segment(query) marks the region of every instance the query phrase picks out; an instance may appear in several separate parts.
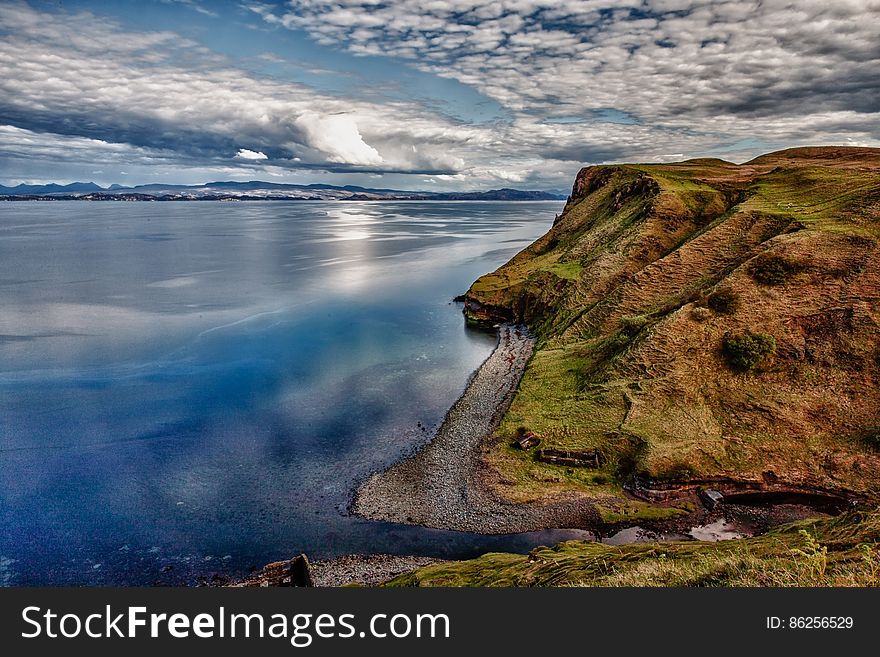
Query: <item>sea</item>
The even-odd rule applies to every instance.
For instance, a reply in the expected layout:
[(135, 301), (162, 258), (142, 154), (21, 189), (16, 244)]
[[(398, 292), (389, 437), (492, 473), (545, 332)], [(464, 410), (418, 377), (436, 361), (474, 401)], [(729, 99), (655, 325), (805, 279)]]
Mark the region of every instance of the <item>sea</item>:
[(304, 552), (315, 560), (347, 554), (393, 553), (465, 558), (492, 550), (523, 551), (578, 535), (563, 529), (504, 536), (488, 536), (364, 520), (348, 512), (352, 494), (361, 481), (424, 445), (496, 342), (493, 332), (468, 328), (454, 299), (481, 275), (495, 269), (549, 228), (562, 202), (94, 202), (0, 202), (0, 586), (200, 584), (241, 577), (270, 562)]

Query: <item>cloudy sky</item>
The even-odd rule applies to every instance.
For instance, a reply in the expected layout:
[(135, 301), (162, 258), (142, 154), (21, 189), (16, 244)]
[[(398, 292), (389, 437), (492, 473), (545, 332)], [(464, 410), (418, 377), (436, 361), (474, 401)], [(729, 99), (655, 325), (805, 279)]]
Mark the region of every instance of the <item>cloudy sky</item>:
[(802, 144), (880, 145), (880, 0), (478, 0), (296, 0), (285, 2), (178, 0), (34, 2), (0, 0), (0, 183), (94, 180), (100, 184), (264, 179), (273, 181), (347, 183), (408, 189), (569, 188), (575, 171), (584, 164), (618, 161), (664, 161), (709, 155), (741, 162), (765, 151)]

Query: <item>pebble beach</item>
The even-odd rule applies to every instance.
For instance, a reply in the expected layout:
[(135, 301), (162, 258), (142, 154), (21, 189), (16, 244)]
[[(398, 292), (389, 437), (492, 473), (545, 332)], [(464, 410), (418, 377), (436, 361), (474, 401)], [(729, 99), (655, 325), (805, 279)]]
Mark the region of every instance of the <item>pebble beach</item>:
[(480, 446), (496, 429), (516, 390), (535, 345), (535, 339), (522, 327), (503, 325), (499, 327), (497, 347), (475, 373), (461, 396), (449, 411), (432, 441), (416, 454), (382, 472), (373, 475), (358, 489), (352, 511), (366, 518), (427, 526), (436, 528), (492, 534), (527, 532), (547, 528), (589, 528), (593, 523), (591, 506), (580, 500), (567, 500), (541, 505), (519, 505), (499, 499), (483, 484)]

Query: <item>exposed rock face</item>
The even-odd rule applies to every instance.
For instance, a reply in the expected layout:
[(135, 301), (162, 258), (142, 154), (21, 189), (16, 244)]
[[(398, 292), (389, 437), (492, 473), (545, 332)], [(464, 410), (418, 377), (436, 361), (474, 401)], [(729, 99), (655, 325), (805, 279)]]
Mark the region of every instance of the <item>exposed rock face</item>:
[(710, 489), (700, 490), (700, 499), (709, 511), (713, 510), (719, 504), (723, 502), (724, 498), (723, 494), (716, 490)]
[[(465, 296), (465, 313), (476, 319), (525, 321), (539, 337), (538, 348), (499, 432), (508, 446), (518, 426), (540, 433), (545, 449), (597, 449), (610, 456), (609, 476), (639, 475), (662, 481), (718, 477), (760, 482), (762, 472), (772, 471), (781, 483), (832, 491), (854, 491), (875, 497), (880, 490), (880, 149), (834, 148), (784, 150), (739, 166), (722, 160), (695, 160), (677, 164), (601, 166), (580, 170), (565, 209), (548, 233), (496, 271), (477, 280)], [(522, 456), (497, 448), (485, 461), (513, 486), (495, 491), (522, 498), (584, 487), (563, 472), (559, 484), (525, 481)], [(746, 334), (769, 335), (776, 349), (752, 368), (732, 370), (720, 354), (725, 339)], [(706, 303), (710, 293), (722, 289), (724, 305)]]

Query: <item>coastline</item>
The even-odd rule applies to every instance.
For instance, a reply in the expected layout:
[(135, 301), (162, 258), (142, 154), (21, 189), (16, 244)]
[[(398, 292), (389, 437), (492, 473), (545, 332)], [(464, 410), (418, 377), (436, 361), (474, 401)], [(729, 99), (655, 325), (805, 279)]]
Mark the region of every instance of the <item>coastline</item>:
[[(599, 532), (593, 540), (612, 545), (670, 540), (709, 542), (760, 535), (777, 525), (828, 515), (797, 501), (754, 506), (728, 503), (713, 510), (703, 508), (694, 491), (689, 492), (697, 507), (684, 517), (662, 520), (634, 519), (628, 522), (604, 523), (589, 498), (573, 495), (542, 504), (520, 504), (497, 498), (485, 482), (482, 455), (484, 442), (492, 436), (510, 405), (536, 344), (523, 326), (499, 325), (497, 347), (472, 375), (463, 393), (449, 410), (431, 441), (411, 456), (369, 477), (355, 492), (350, 511), (366, 519), (484, 534), (512, 534), (551, 529), (572, 529)], [(445, 561), (435, 557), (381, 554), (350, 554), (313, 563), (314, 587), (375, 586), (404, 573)], [(270, 563), (259, 572), (231, 585), (236, 586), (291, 586), (283, 582), (292, 560)]]
[(518, 533), (552, 528), (593, 529), (599, 520), (591, 504), (576, 498), (538, 505), (515, 504), (495, 497), (483, 482), (480, 451), (482, 444), (497, 428), (513, 397), (535, 346), (535, 340), (521, 327), (501, 325), (498, 330), (498, 342), (495, 349), (473, 375), (463, 393), (450, 409), (433, 439), (417, 453), (381, 472), (374, 474), (358, 489), (352, 504), (352, 512), (365, 518), (451, 530), (491, 534)]
[[(422, 567), (442, 562), (443, 560), (429, 557), (405, 556), (382, 554), (352, 554), (311, 563), (309, 570), (314, 587), (366, 586), (375, 586), (396, 576)], [(292, 586), (289, 581), (292, 559), (271, 563), (255, 574), (228, 585), (236, 588)]]
[[(513, 398), (536, 343), (523, 326), (499, 325), (497, 347), (472, 375), (463, 393), (448, 411), (434, 437), (416, 453), (370, 477), (355, 491), (350, 512), (366, 519), (485, 534), (511, 534), (552, 529), (604, 530), (593, 540), (612, 545), (670, 540), (713, 542), (762, 534), (777, 525), (819, 516), (812, 507), (794, 502), (752, 506), (729, 503), (713, 510), (703, 508), (694, 491), (690, 492), (697, 507), (685, 517), (663, 520), (636, 519), (613, 523), (603, 522), (589, 498), (573, 496), (542, 504), (519, 504), (498, 498), (484, 481), (483, 444), (494, 433)], [(445, 561), (434, 557), (382, 554), (351, 554), (313, 563), (314, 586), (375, 586), (406, 572)], [(266, 565), (260, 572), (232, 585), (236, 586), (290, 586), (282, 582), (293, 561), (282, 561)]]

